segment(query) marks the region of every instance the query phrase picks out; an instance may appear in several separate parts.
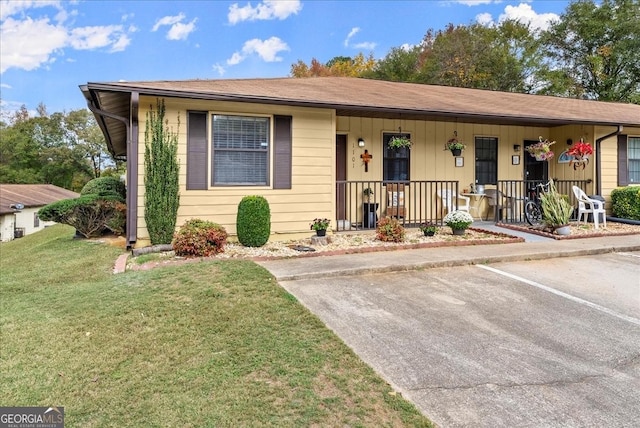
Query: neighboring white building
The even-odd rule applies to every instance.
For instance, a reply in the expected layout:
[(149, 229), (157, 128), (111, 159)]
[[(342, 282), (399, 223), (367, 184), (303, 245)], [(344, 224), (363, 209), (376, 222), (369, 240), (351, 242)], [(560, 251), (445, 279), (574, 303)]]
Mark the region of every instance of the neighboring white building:
[(37, 215), (39, 209), (46, 205), (60, 200), (80, 197), (78, 193), (50, 184), (0, 184), (0, 241), (5, 242), (36, 232), (47, 226), (54, 224), (54, 222), (45, 222), (39, 219)]

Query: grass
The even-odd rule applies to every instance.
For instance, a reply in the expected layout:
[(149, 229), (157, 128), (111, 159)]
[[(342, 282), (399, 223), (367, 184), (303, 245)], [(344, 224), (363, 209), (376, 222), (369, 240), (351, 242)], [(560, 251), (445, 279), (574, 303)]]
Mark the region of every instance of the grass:
[(388, 385), (316, 318), (276, 283), (269, 273), (250, 261), (215, 261), (112, 275), (113, 263), (121, 250), (102, 244), (72, 239), (73, 230), (65, 226), (55, 226), (13, 242), (0, 244), (1, 293), (0, 402), (5, 406), (65, 406), (66, 427), (128, 427), (347, 426), (431, 426), (430, 422)]

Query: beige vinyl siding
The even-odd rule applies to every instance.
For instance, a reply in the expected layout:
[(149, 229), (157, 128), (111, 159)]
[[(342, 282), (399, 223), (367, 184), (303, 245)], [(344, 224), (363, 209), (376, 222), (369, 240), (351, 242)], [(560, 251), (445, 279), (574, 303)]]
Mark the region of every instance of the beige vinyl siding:
[[(463, 188), (475, 181), (475, 137), (498, 137), (498, 177), (502, 180), (519, 180), (523, 178), (524, 160), (526, 153), (521, 147), (520, 152), (514, 152), (513, 144), (523, 145), (524, 140), (537, 140), (539, 135), (548, 135), (549, 128), (446, 122), (380, 119), (348, 117), (339, 117), (337, 133), (347, 134), (347, 176), (348, 180), (380, 180), (382, 176), (383, 155), (382, 140), (383, 133), (399, 132), (400, 127), (403, 133), (410, 133), (414, 144), (411, 150), (410, 180), (458, 180)], [(461, 156), (464, 158), (464, 167), (455, 167), (455, 160), (450, 151), (444, 151), (444, 143), (452, 137), (455, 130), (459, 139), (467, 145)], [(369, 164), (369, 172), (365, 172), (360, 156), (366, 149), (374, 157)], [(511, 157), (514, 153), (521, 156), (520, 165), (512, 165)], [(365, 147), (359, 148), (356, 141), (361, 137), (365, 139)]]
[[(618, 187), (618, 157), (617, 136), (615, 135), (603, 141), (601, 145), (602, 157), (602, 175), (601, 179), (602, 187), (602, 195), (606, 200), (606, 208), (610, 214), (611, 191)], [(622, 134), (630, 136), (640, 136), (640, 127), (623, 127)], [(596, 138), (604, 136), (616, 130), (612, 127), (596, 127)]]
[[(333, 110), (296, 108), (279, 106), (165, 98), (166, 116), (170, 127), (179, 131), (178, 155), (180, 166), (180, 206), (176, 225), (181, 226), (188, 219), (199, 218), (216, 222), (224, 226), (231, 235), (235, 234), (237, 207), (242, 198), (247, 195), (262, 195), (269, 201), (271, 212), (271, 231), (276, 235), (295, 233), (309, 233), (309, 223), (316, 217), (334, 218), (334, 206), (335, 118)], [(275, 190), (271, 186), (209, 186), (208, 190), (186, 190), (186, 113), (189, 109), (213, 113), (255, 116), (292, 115), (292, 188)], [(138, 208), (138, 241), (149, 240), (144, 219), (144, 132), (147, 112), (151, 104), (155, 107), (156, 97), (141, 97), (140, 104), (139, 163), (138, 172), (139, 179)], [(273, 141), (271, 137), (269, 183), (273, 183)], [(207, 165), (211, 165), (209, 152)], [(273, 120), (270, 129), (273, 137)], [(211, 182), (209, 170), (207, 183)], [(178, 128), (178, 115), (180, 124)]]

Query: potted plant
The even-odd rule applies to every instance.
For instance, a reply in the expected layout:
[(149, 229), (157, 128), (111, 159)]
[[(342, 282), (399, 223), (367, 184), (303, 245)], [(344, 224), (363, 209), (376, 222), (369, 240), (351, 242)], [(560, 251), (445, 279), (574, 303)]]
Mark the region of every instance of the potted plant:
[(311, 230), (315, 230), (317, 236), (324, 236), (326, 235), (326, 231), (328, 228), (330, 224), (330, 220), (325, 218), (315, 218), (311, 224)]
[(406, 147), (407, 148), (411, 149), (412, 145), (412, 143), (410, 139), (405, 135), (399, 135), (391, 138), (388, 143), (388, 147), (394, 149), (398, 149)]
[(425, 236), (434, 236), (436, 231), (437, 226), (434, 223), (430, 222), (424, 222), (419, 225), (419, 229), (423, 232)]
[(444, 218), (443, 222), (452, 229), (453, 235), (464, 235), (465, 231), (473, 222), (473, 218), (468, 212), (464, 211), (457, 210), (449, 212)]
[(548, 139), (543, 139), (543, 137), (539, 135), (539, 142), (525, 147), (525, 150), (534, 158), (539, 161), (549, 161), (554, 156), (554, 152), (550, 150), (550, 146), (556, 143), (555, 141), (550, 142)]
[(592, 146), (588, 143), (584, 142), (584, 139), (581, 138), (579, 142), (575, 144), (572, 148), (567, 151), (567, 154), (573, 156), (572, 162), (574, 170), (581, 166), (583, 170), (589, 162), (589, 156), (593, 154), (593, 150)]
[(450, 150), (453, 155), (456, 156), (460, 156), (462, 152), (466, 147), (467, 146), (460, 141), (459, 141), (455, 135), (454, 137), (448, 140), (445, 144), (445, 150)]
[(548, 191), (541, 194), (541, 200), (543, 219), (544, 224), (553, 229), (557, 234), (564, 235), (570, 234), (569, 222), (574, 208), (569, 203), (567, 195), (565, 195), (558, 193), (553, 180), (550, 180)]
[(374, 190), (369, 187), (368, 187), (363, 190), (363, 193), (365, 197), (367, 202), (371, 202), (371, 198), (374, 194)]

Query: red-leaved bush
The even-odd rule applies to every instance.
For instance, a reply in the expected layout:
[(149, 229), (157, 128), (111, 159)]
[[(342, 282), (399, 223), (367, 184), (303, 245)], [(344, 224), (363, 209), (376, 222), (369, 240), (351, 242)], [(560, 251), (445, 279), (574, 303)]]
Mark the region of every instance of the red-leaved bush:
[(192, 219), (185, 223), (174, 236), (173, 247), (176, 255), (190, 257), (206, 257), (215, 255), (224, 252), (224, 246), (227, 241), (227, 233), (223, 226), (213, 222), (197, 219)]
[(399, 222), (397, 218), (391, 217), (385, 217), (378, 222), (376, 230), (376, 239), (387, 242), (403, 242), (405, 238), (405, 230), (401, 223)]

